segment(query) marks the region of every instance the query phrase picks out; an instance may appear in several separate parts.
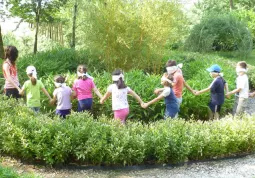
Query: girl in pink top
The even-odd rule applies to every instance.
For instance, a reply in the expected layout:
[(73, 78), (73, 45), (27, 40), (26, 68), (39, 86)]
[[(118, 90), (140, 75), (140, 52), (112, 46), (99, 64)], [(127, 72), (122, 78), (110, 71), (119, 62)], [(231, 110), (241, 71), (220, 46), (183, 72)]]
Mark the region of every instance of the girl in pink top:
[(18, 57), (18, 51), (16, 47), (14, 46), (7, 46), (5, 49), (5, 60), (3, 64), (3, 74), (5, 79), (5, 83), (4, 87), (5, 95), (9, 97), (20, 98), (19, 91), (21, 91), (19, 82), (18, 77), (17, 68), (15, 63)]
[(124, 76), (121, 71), (122, 70), (115, 70), (112, 74), (113, 85), (112, 83), (108, 88), (106, 93), (102, 99), (101, 98), (100, 103), (103, 104), (106, 99), (111, 96), (112, 96), (112, 109), (114, 112), (114, 118), (117, 119), (119, 119), (124, 125), (127, 115), (128, 117), (129, 111), (129, 107), (127, 99), (127, 95), (130, 94), (134, 97), (135, 97), (138, 102), (139, 102), (142, 106), (143, 102), (139, 96), (133, 91), (128, 87), (125, 85), (124, 80)]
[(77, 67), (77, 71), (78, 79), (74, 81), (73, 88), (72, 88), (75, 93), (76, 98), (77, 96), (78, 102), (78, 112), (86, 111), (84, 110), (90, 111), (92, 107), (93, 99), (92, 91), (94, 91), (101, 100), (102, 96), (98, 89), (96, 87), (93, 81), (89, 75), (87, 73), (87, 69), (85, 65), (80, 65)]

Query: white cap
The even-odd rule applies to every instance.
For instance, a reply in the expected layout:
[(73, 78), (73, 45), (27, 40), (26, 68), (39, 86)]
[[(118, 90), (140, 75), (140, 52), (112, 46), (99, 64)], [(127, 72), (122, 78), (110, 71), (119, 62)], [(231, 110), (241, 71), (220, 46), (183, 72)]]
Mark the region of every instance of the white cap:
[(28, 66), (26, 70), (27, 75), (28, 74), (33, 74), (31, 75), (35, 78), (37, 78), (37, 74), (36, 69), (34, 66)]

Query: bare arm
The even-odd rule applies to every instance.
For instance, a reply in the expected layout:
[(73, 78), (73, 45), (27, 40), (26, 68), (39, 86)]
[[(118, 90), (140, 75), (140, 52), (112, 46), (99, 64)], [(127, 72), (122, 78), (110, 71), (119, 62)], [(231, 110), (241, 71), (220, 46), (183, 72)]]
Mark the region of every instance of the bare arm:
[(150, 105), (157, 102), (165, 97), (161, 94), (161, 95), (158, 96), (152, 100), (148, 102), (143, 104), (142, 107), (145, 108), (146, 108)]
[(159, 94), (165, 89), (163, 88), (158, 88), (154, 90), (154, 94), (158, 95)]
[(184, 79), (184, 83), (183, 81), (185, 87), (191, 92), (194, 94), (194, 90), (187, 84), (185, 80)]
[(229, 92), (229, 88), (227, 83), (225, 83), (224, 88), (227, 94)]
[(20, 92), (21, 92), (21, 88), (20, 90), (19, 86), (16, 85), (12, 78), (10, 74), (10, 67), (8, 65), (4, 65), (3, 68), (5, 72), (6, 76), (6, 80), (7, 80)]
[(235, 89), (230, 92), (226, 93), (226, 96), (229, 96), (236, 93), (240, 92), (242, 89), (240, 88), (236, 88), (238, 89)]
[(105, 100), (111, 96), (111, 92), (108, 92), (108, 90), (102, 98), (101, 97), (100, 104), (103, 104)]
[(45, 88), (42, 88), (42, 90), (44, 93), (49, 99), (50, 100), (52, 100), (51, 96), (49, 94)]
[(141, 105), (143, 102), (140, 97), (141, 96), (139, 96), (132, 90), (131, 89), (128, 93), (132, 95)]
[(199, 95), (206, 92), (210, 91), (210, 87), (207, 88), (196, 92), (195, 95)]
[(97, 88), (96, 85), (93, 89), (93, 90), (100, 99), (102, 99), (102, 95), (101, 94)]

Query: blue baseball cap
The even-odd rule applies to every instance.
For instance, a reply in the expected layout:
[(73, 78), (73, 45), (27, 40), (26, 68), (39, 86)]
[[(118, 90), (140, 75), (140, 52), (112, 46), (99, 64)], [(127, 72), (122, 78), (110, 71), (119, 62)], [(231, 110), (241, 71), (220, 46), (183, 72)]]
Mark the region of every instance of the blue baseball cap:
[(209, 72), (216, 72), (220, 73), (221, 71), (221, 69), (219, 65), (215, 64), (213, 65), (209, 68), (205, 69)]

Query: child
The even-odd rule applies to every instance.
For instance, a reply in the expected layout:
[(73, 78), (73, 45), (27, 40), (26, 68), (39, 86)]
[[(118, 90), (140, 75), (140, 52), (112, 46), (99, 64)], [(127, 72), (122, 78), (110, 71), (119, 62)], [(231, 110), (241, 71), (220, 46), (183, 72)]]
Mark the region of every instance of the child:
[[(179, 109), (182, 102), (182, 97), (183, 87), (185, 86), (188, 90), (194, 94), (194, 90), (185, 82), (182, 72), (181, 68), (182, 66), (182, 64), (177, 65), (176, 61), (174, 60), (168, 60), (166, 64), (166, 69), (168, 74), (173, 76), (173, 80), (172, 84), (171, 84), (173, 88), (172, 88), (176, 97)], [(157, 89), (153, 92), (156, 94), (158, 94), (164, 90), (164, 88), (159, 88), (161, 89)]]
[(179, 110), (179, 108), (176, 97), (173, 91), (172, 86), (172, 76), (166, 73), (164, 73), (161, 79), (161, 83), (164, 87), (164, 90), (156, 98), (152, 100), (147, 103), (145, 103), (141, 106), (144, 108), (146, 108), (150, 105), (164, 98), (166, 107), (165, 114), (165, 119), (170, 117), (171, 118), (175, 118)]
[(21, 95), (23, 95), (25, 91), (26, 92), (27, 106), (33, 110), (35, 112), (39, 112), (40, 106), (41, 106), (40, 99), (40, 91), (41, 89), (50, 100), (51, 100), (51, 98), (49, 94), (45, 88), (43, 84), (40, 80), (37, 80), (37, 76), (36, 69), (34, 66), (28, 66), (26, 70), (26, 72), (30, 80), (26, 81), (23, 86), (20, 92)]
[(71, 104), (71, 97), (73, 93), (70, 87), (66, 86), (65, 82), (65, 78), (63, 76), (59, 75), (56, 75), (54, 79), (55, 83), (54, 83), (56, 88), (53, 93), (53, 99), (51, 100), (51, 104), (55, 104), (57, 102), (56, 114), (63, 118), (66, 118), (66, 115), (69, 115), (71, 112), (72, 105)]
[(73, 88), (73, 89), (75, 93), (74, 95), (77, 96), (78, 102), (78, 112), (86, 111), (90, 111), (92, 107), (93, 98), (92, 91), (93, 90), (101, 100), (102, 96), (101, 94), (95, 85), (92, 79), (88, 76), (87, 71), (87, 69), (85, 65), (80, 65), (77, 67), (77, 71), (78, 79), (74, 81)]
[(18, 77), (17, 69), (16, 65), (16, 61), (18, 57), (18, 51), (16, 47), (14, 46), (7, 46), (5, 49), (5, 60), (3, 64), (3, 73), (5, 80), (4, 90), (6, 96), (16, 98), (20, 98), (19, 92), (21, 91), (19, 82)]
[(106, 99), (112, 95), (112, 109), (114, 112), (114, 117), (115, 119), (119, 119), (124, 125), (125, 123), (126, 117), (128, 116), (129, 112), (129, 107), (127, 99), (127, 95), (130, 94), (141, 104), (143, 103), (143, 102), (139, 96), (133, 91), (128, 87), (125, 84), (124, 80), (124, 76), (121, 70), (115, 70), (112, 74), (112, 78), (113, 84), (111, 84), (108, 88), (106, 93), (100, 101), (101, 104), (103, 104)]
[(224, 88), (228, 93), (228, 86), (226, 82), (223, 78), (221, 73), (221, 68), (216, 63), (209, 68), (208, 67), (207, 71), (210, 72), (210, 76), (214, 79), (213, 81), (208, 88), (198, 91), (195, 92), (195, 95), (199, 95), (206, 92), (210, 91), (211, 93), (211, 98), (209, 104), (209, 109), (210, 107), (209, 114), (209, 119), (213, 120), (214, 119), (219, 119), (219, 115), (221, 108), (222, 104), (223, 106), (225, 96), (224, 93)]
[(235, 89), (232, 91), (227, 93), (226, 96), (231, 96), (229, 95), (235, 94), (235, 103), (233, 109), (233, 115), (237, 115), (242, 114), (247, 106), (248, 99), (249, 95), (249, 85), (247, 73), (247, 65), (245, 61), (240, 61), (239, 63), (238, 61), (236, 68), (236, 72), (238, 76), (236, 79), (236, 89)]

